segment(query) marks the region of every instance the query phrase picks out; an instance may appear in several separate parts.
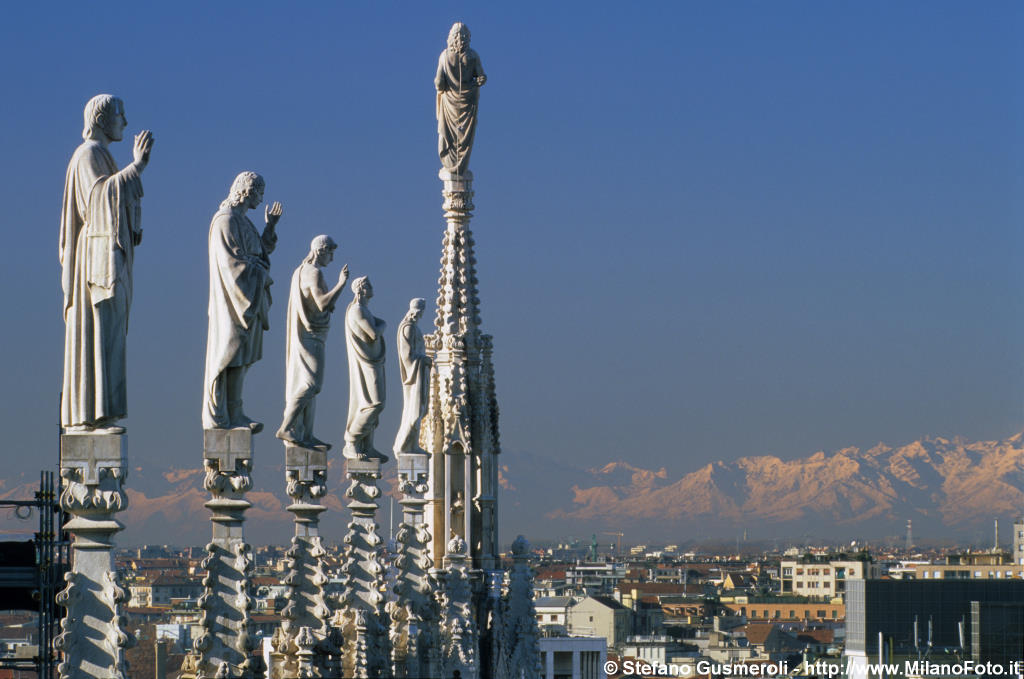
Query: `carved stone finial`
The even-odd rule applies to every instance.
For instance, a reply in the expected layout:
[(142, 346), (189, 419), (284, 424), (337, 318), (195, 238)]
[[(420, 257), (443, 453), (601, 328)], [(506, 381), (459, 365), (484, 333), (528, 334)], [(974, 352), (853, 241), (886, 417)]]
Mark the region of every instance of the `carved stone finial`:
[(530, 545), (527, 539), (520, 534), (512, 544), (511, 551), (514, 556), (522, 556), (528, 554), (530, 549)]

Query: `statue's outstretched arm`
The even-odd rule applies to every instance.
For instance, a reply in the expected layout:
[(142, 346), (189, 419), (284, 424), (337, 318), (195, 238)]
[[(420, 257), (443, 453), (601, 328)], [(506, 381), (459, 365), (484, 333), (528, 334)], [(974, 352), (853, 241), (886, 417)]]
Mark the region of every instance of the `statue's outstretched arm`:
[(326, 291), (326, 286), (323, 281), (322, 273), (318, 271), (316, 283), (309, 290), (310, 296), (319, 311), (324, 311), (329, 309), (333, 310), (337, 299), (344, 287), (348, 279), (349, 273), (348, 265), (345, 263), (339, 276), (339, 280), (335, 287)]

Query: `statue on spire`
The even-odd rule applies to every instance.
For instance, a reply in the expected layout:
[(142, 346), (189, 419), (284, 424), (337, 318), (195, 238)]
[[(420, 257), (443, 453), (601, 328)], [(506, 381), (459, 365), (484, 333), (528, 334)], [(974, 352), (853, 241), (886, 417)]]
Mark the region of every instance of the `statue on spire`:
[(438, 150), (444, 173), (456, 176), (466, 176), (475, 133), (479, 93), (479, 88), (485, 84), (486, 79), (479, 56), (470, 47), (470, 31), (462, 22), (456, 22), (452, 27), (447, 39), (447, 48), (440, 54), (435, 83), (437, 92), (436, 107), (439, 141)]
[(385, 376), (384, 371), (385, 345), (382, 333), (385, 327), (385, 322), (371, 313), (367, 305), (373, 294), (373, 289), (368, 277), (363, 276), (354, 280), (351, 285), (354, 297), (346, 310), (345, 321), (345, 330), (350, 382), (349, 405), (343, 454), (346, 459), (363, 460), (376, 459), (383, 463), (388, 460), (387, 456), (373, 448), (373, 435), (379, 423), (379, 416), (385, 405)]

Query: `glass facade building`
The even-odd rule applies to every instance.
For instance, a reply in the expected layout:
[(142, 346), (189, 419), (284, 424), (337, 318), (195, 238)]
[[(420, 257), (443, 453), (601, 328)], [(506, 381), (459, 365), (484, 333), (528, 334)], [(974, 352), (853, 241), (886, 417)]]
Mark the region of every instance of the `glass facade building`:
[[(930, 627), (933, 659), (940, 654), (959, 654), (977, 661), (1001, 662), (1020, 659), (1024, 632), (1024, 580), (958, 580), (936, 581), (906, 580), (852, 580), (847, 583), (847, 629), (846, 654), (878, 660), (879, 654), (879, 633), (881, 633), (887, 659), (915, 658), (927, 648)], [(963, 623), (963, 648), (961, 652), (960, 623)], [(917, 622), (917, 641), (915, 645), (915, 618)]]

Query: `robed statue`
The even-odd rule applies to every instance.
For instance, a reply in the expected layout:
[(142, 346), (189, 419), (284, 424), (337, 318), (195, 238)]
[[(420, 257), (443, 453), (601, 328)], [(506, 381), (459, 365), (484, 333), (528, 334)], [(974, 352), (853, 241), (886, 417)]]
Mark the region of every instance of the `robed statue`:
[(447, 39), (447, 48), (440, 54), (435, 83), (437, 92), (436, 107), (439, 140), (438, 151), (443, 168), (449, 175), (466, 176), (475, 133), (479, 95), (479, 88), (487, 82), (479, 56), (470, 47), (470, 30), (463, 24), (457, 21), (452, 27)]
[(424, 312), (425, 300), (421, 298), (415, 298), (410, 301), (409, 308), (397, 330), (397, 349), (403, 392), (403, 407), (401, 420), (393, 448), (394, 454), (425, 453), (419, 446), (420, 423), (427, 410), (428, 402), (430, 359), (426, 354), (423, 334), (417, 324)]
[(62, 270), (63, 312), (66, 327), (61, 412), (61, 424), (68, 432), (97, 430), (109, 433), (125, 432), (116, 422), (127, 415), (126, 374), (126, 334), (132, 295), (133, 252), (142, 239), (141, 217), (142, 173), (148, 163), (153, 143), (152, 133), (146, 129), (134, 137), (133, 162), (120, 171), (109, 150), (109, 143), (122, 140), (127, 121), (122, 100), (106, 93), (91, 98), (84, 110), (83, 143), (75, 150), (67, 170), (59, 239), (59, 256)]
[(289, 294), (286, 325), (286, 373), (285, 406), (282, 424), (276, 435), (280, 439), (308, 448), (327, 451), (331, 446), (313, 436), (315, 398), (321, 391), (324, 379), (325, 345), (331, 317), (338, 297), (343, 289), (349, 274), (347, 264), (342, 268), (336, 285), (328, 290), (322, 269), (333, 260), (337, 245), (328, 235), (318, 235), (311, 242), (310, 251), (292, 276)]
[(210, 280), (208, 318), (208, 340), (206, 353), (202, 420), (204, 429), (247, 427), (255, 434), (263, 429), (262, 423), (253, 421), (244, 414), (242, 394), (244, 377), (249, 367), (262, 357), (263, 331), (269, 328), (269, 312), (271, 301), (270, 255), (277, 242), (275, 227), (282, 214), (282, 205), (278, 201), (265, 208), (265, 228), (261, 234), (246, 214), (262, 202), (265, 186), (264, 178), (253, 172), (242, 172), (233, 181), (229, 194), (213, 217), (209, 234), (209, 266)]
[(385, 405), (385, 345), (383, 335), (385, 322), (371, 313), (367, 305), (368, 301), (373, 295), (373, 289), (368, 278), (364, 276), (354, 280), (351, 286), (354, 296), (346, 311), (345, 320), (345, 329), (349, 377), (349, 403), (343, 454), (347, 459), (387, 461), (387, 456), (373, 448), (373, 436), (379, 422), (379, 416)]

